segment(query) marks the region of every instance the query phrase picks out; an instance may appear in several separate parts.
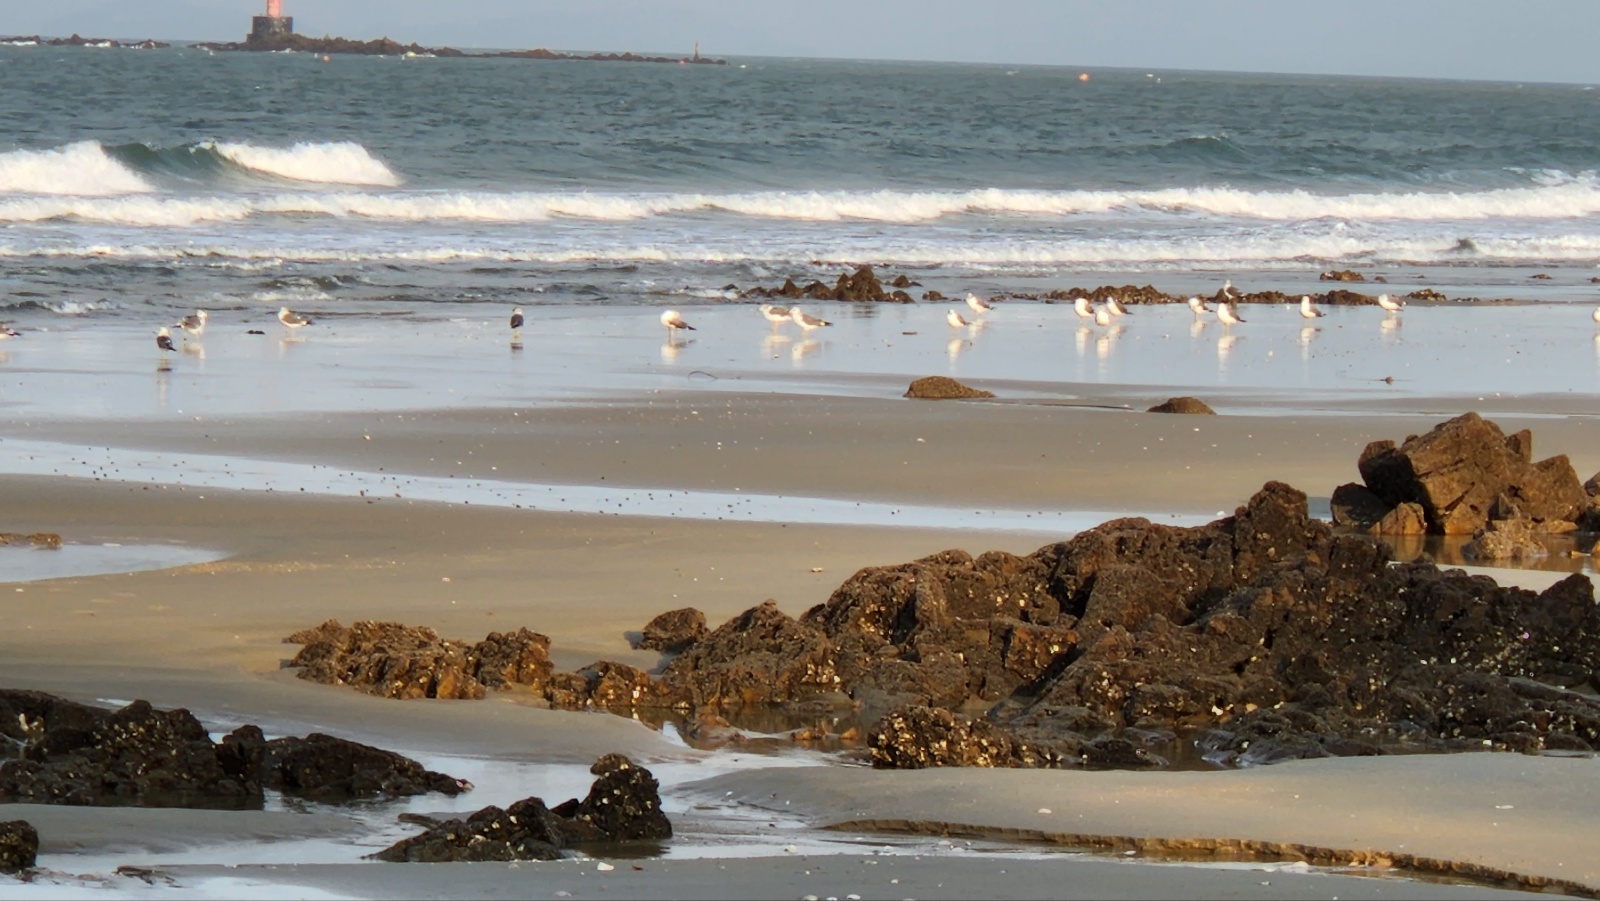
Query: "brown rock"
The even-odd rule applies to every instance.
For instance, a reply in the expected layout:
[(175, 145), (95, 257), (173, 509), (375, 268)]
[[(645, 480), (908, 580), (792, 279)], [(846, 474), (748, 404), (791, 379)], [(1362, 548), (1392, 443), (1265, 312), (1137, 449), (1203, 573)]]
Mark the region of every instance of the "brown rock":
[(1338, 527), (1365, 529), (1375, 524), (1389, 512), (1389, 507), (1375, 494), (1362, 485), (1347, 483), (1335, 488), (1330, 498), (1332, 521)]
[(740, 706), (790, 702), (837, 690), (833, 645), (822, 632), (783, 614), (771, 599), (729, 621), (667, 665), (661, 677), (672, 697), (695, 708), (736, 709)]
[(1417, 536), (1427, 534), (1427, 524), (1425, 514), (1421, 505), (1407, 502), (1396, 506), (1368, 528), (1367, 533), (1372, 535)]
[(692, 607), (669, 611), (653, 618), (643, 629), (635, 648), (658, 650), (667, 653), (677, 653), (699, 642), (709, 634), (704, 613)]
[(1202, 401), (1196, 398), (1187, 396), (1180, 396), (1171, 398), (1148, 409), (1151, 413), (1196, 414), (1215, 415), (1215, 411)]
[(1353, 270), (1331, 270), (1322, 272), (1318, 278), (1323, 281), (1352, 282), (1362, 282), (1366, 280), (1363, 275)]
[(549, 656), (550, 641), (548, 637), (523, 628), (514, 633), (492, 633), (472, 648), (468, 655), (467, 666), (475, 679), (487, 688), (506, 690), (515, 685), (526, 686), (540, 693), (555, 670)]
[(1492, 423), (1470, 412), (1441, 424), (1423, 436), (1411, 436), (1399, 448), (1386, 441), (1372, 443), (1363, 453), (1358, 465), (1367, 487), (1389, 504), (1416, 502), (1425, 510), (1430, 532), (1445, 534), (1473, 534), (1487, 524), (1491, 505), (1501, 495), (1509, 496), (1532, 521), (1575, 521), (1587, 504), (1587, 497), (1565, 455), (1531, 464), (1531, 436), (1521, 432), (1508, 438)]
[(1533, 527), (1525, 520), (1495, 520), (1485, 529), (1480, 531), (1461, 550), (1468, 558), (1480, 561), (1511, 561), (1518, 562), (1542, 559), (1549, 555), (1549, 551), (1540, 540)]
[(909, 398), (926, 399), (949, 399), (992, 398), (996, 396), (991, 392), (971, 388), (951, 378), (942, 376), (930, 376), (913, 381), (904, 396)]

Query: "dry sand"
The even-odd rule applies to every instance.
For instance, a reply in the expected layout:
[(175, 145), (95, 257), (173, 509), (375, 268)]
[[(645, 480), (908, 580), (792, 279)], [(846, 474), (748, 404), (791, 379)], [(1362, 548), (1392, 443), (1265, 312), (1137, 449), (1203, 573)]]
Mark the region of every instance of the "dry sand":
[[(547, 513), (442, 504), (138, 486), (85, 479), (4, 477), (0, 527), (60, 532), (71, 541), (180, 544), (226, 551), (226, 560), (172, 570), (63, 579), (0, 588), (0, 683), (90, 699), (146, 698), (161, 706), (189, 706), (214, 726), (254, 721), (280, 732), (329, 731), (415, 753), (579, 763), (619, 749), (645, 761), (701, 759), (629, 719), (541, 710), (512, 695), (481, 702), (391, 702), (298, 681), (279, 667), (294, 651), (281, 637), (329, 618), (398, 620), (464, 639), (523, 626), (551, 635), (558, 664), (569, 668), (603, 657), (651, 667), (659, 657), (629, 649), (624, 634), (671, 607), (700, 606), (714, 624), (769, 597), (794, 615), (819, 602), (859, 567), (900, 562), (944, 549), (1034, 551), (1049, 536), (936, 529), (749, 523)], [(1400, 411), (1308, 415), (1164, 416), (1043, 403), (925, 403), (894, 398), (678, 392), (551, 407), (132, 421), (6, 421), (0, 437), (63, 441), (301, 461), (368, 470), (551, 483), (748, 491), (944, 505), (1197, 514), (1230, 511), (1269, 478), (1291, 482), (1317, 500), (1356, 476), (1354, 461), (1367, 441), (1417, 432), (1468, 408), (1445, 397)], [(715, 784), (759, 807), (776, 795), (798, 803), (815, 826), (843, 820), (918, 821), (1048, 833), (1241, 839), (1443, 857), (1600, 886), (1600, 876), (1577, 844), (1600, 831), (1591, 762), (1500, 757), (1319, 762), (1226, 773), (877, 772), (837, 767), (743, 773)], [(854, 873), (869, 865), (903, 869), (901, 885), (819, 883), (800, 860), (628, 864), (606, 877), (606, 896), (916, 896), (1218, 896), (1379, 893), (1392, 898), (1442, 890), (1390, 882), (1336, 883), (1327, 877), (1202, 872), (1074, 861), (1070, 886), (1048, 862), (870, 861), (847, 857), (816, 864)], [(536, 869), (538, 894), (593, 889), (596, 878), (577, 863), (510, 872), (502, 867), (362, 867), (259, 871), (250, 877), (350, 894), (524, 895)], [(1509, 410), (1501, 425), (1535, 428), (1539, 455), (1568, 452), (1582, 475), (1600, 467), (1593, 422), (1579, 417), (1519, 417)], [(60, 830), (113, 830), (104, 812), (40, 811), (47, 850), (61, 847)], [(215, 831), (214, 814), (161, 813), (163, 829)], [(238, 818), (238, 836), (281, 821)], [(282, 828), (339, 829), (336, 817)], [(223, 871), (189, 868), (184, 879), (211, 879)], [(1182, 391), (1145, 392), (1148, 404)]]

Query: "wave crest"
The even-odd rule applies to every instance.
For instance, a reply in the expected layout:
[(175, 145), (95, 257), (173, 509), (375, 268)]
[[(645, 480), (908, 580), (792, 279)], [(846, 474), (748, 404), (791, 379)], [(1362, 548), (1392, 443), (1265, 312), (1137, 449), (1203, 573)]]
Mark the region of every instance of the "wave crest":
[(261, 147), (246, 143), (219, 143), (209, 146), (219, 155), (242, 168), (292, 181), (383, 187), (397, 187), (403, 180), (384, 163), (376, 158), (362, 145), (352, 142), (318, 143), (300, 142), (288, 148)]
[(17, 150), (0, 154), (0, 194), (72, 195), (77, 196), (110, 196), (153, 192), (156, 188), (137, 173), (109, 155), (99, 142), (84, 141), (49, 150)]

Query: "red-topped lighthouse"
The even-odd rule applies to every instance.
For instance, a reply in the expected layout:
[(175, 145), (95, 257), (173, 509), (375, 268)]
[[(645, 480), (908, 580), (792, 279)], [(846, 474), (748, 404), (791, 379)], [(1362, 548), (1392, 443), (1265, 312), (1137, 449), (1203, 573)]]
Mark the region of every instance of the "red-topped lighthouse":
[(281, 40), (293, 33), (293, 18), (282, 15), (282, 0), (267, 0), (265, 15), (253, 17), (251, 32), (246, 42), (248, 46), (261, 47)]

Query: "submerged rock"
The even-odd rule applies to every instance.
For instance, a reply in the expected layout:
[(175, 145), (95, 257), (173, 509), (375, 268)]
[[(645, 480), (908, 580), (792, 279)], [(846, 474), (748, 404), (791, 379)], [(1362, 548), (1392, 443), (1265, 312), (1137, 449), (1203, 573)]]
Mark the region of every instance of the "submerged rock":
[(572, 799), (552, 809), (539, 797), (526, 798), (506, 808), (486, 807), (463, 819), (424, 822), (428, 831), (404, 840), (371, 857), (388, 862), (436, 862), (556, 860), (568, 848), (671, 838), (673, 828), (661, 808), (658, 783), (650, 772), (621, 754), (608, 754), (590, 768), (597, 778), (583, 801)]

